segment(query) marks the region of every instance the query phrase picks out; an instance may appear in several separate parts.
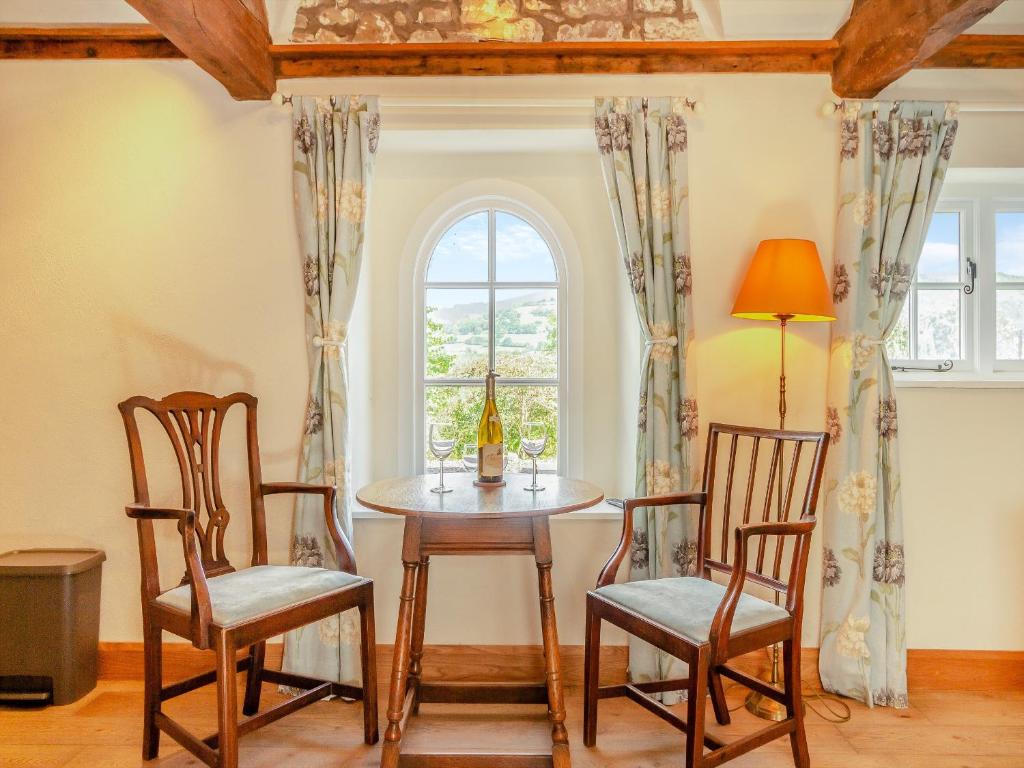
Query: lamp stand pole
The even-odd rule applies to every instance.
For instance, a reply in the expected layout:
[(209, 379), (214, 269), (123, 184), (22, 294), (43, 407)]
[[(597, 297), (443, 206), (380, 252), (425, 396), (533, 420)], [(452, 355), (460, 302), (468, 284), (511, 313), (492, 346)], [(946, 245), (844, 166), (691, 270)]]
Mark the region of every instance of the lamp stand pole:
[[(787, 719), (787, 712), (784, 705), (755, 691), (750, 691), (745, 700), (745, 708), (759, 718), (778, 722)], [(793, 315), (780, 314), (776, 315), (780, 323), (780, 367), (778, 413), (780, 430), (784, 430), (787, 409), (786, 398), (786, 370), (785, 366), (787, 325)], [(783, 690), (779, 675), (779, 648), (777, 643), (772, 645), (770, 678), (767, 682), (774, 688)], [(783, 500), (783, 479), (784, 473), (781, 465), (784, 457), (780, 456), (780, 465), (778, 469), (778, 490), (779, 520), (781, 516)], [(778, 605), (778, 592), (774, 600)]]

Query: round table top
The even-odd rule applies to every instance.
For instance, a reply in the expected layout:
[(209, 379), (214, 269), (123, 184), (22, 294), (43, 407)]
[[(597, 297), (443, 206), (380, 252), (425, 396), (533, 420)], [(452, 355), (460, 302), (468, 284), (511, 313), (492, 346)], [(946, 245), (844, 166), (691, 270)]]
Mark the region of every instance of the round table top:
[(496, 488), (480, 488), (473, 485), (474, 473), (450, 473), (445, 475), (445, 485), (453, 489), (451, 493), (439, 494), (429, 490), (438, 485), (438, 473), (415, 476), (378, 481), (359, 490), (355, 497), (365, 507), (396, 515), (429, 517), (490, 518), (533, 517), (559, 514), (594, 506), (604, 498), (603, 491), (588, 482), (548, 474), (538, 476), (538, 483), (545, 486), (545, 490), (535, 492), (524, 490), (531, 480), (529, 475), (506, 475), (506, 486)]

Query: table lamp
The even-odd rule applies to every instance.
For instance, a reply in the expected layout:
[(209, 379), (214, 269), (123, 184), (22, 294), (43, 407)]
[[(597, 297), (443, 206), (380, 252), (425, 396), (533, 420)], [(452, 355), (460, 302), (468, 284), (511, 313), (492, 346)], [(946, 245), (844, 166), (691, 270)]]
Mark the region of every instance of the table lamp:
[[(831, 291), (823, 271), (816, 246), (812, 241), (799, 239), (769, 239), (760, 243), (748, 269), (732, 310), (732, 316), (746, 319), (776, 321), (780, 323), (780, 368), (778, 412), (780, 429), (785, 429), (786, 409), (786, 377), (785, 373), (786, 331), (788, 322), (825, 322), (835, 320)], [(761, 718), (778, 721), (784, 720), (787, 715), (783, 705), (757, 692), (751, 692), (746, 699), (746, 709)], [(771, 675), (768, 683), (779, 689), (778, 645), (773, 647)], [(780, 466), (778, 473), (780, 506), (782, 502), (783, 472)]]

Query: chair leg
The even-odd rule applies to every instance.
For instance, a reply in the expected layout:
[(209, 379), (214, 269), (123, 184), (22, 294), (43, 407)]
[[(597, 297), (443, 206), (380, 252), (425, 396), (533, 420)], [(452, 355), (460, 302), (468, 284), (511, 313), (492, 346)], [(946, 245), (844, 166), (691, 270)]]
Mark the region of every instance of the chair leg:
[(237, 709), (237, 688), (235, 650), (226, 633), (219, 633), (216, 639), (218, 724), (219, 742), (218, 768), (238, 768), (238, 732)]
[(261, 641), (250, 646), (249, 650), (250, 664), (247, 674), (245, 696), (243, 706), (243, 714), (250, 717), (258, 712), (261, 694), (263, 671), (265, 660), (265, 641)]
[(587, 601), (586, 618), (584, 684), (584, 700), (583, 741), (585, 746), (592, 747), (596, 745), (596, 736), (598, 709), (598, 690), (600, 674), (600, 651), (601, 619), (594, 612), (589, 597)]
[(690, 660), (688, 681), (687, 716), (688, 728), (686, 746), (686, 768), (699, 768), (703, 762), (703, 749), (705, 730), (705, 716), (707, 689), (709, 682), (709, 652), (706, 646), (698, 650), (695, 657)]
[(720, 674), (713, 667), (709, 669), (709, 688), (714, 710), (716, 721), (721, 725), (729, 725), (731, 721), (731, 717), (728, 707)]
[(802, 701), (801, 678), (800, 645), (792, 640), (788, 640), (783, 642), (783, 654), (784, 684), (787, 697), (786, 705), (788, 717), (793, 718), (795, 727), (790, 736), (791, 744), (796, 768), (809, 768), (810, 762), (804, 723), (804, 706)]
[(372, 583), (367, 586), (365, 601), (359, 605), (361, 629), (361, 662), (363, 697), (364, 740), (367, 745), (376, 744), (379, 738), (378, 725), (377, 677), (374, 606)]
[(162, 680), (162, 630), (148, 622), (144, 634), (144, 709), (143, 760), (151, 760), (157, 758), (159, 750), (160, 732), (155, 719), (156, 714), (160, 711)]

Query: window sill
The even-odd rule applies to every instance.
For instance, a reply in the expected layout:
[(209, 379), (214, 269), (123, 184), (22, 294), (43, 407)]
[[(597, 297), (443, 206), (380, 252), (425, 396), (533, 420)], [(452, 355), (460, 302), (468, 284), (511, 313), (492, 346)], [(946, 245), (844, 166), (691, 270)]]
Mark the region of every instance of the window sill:
[[(621, 521), (623, 512), (620, 508), (610, 505), (607, 501), (603, 501), (593, 507), (586, 509), (553, 516), (552, 520), (578, 520), (582, 521), (605, 520)], [(400, 521), (404, 516), (384, 513), (366, 508), (354, 501), (352, 508), (352, 516), (354, 520), (389, 520)]]
[(1024, 372), (1013, 372), (985, 375), (952, 372), (944, 374), (926, 374), (922, 375), (894, 374), (894, 384), (898, 389), (931, 388), (974, 389), (1024, 389)]

